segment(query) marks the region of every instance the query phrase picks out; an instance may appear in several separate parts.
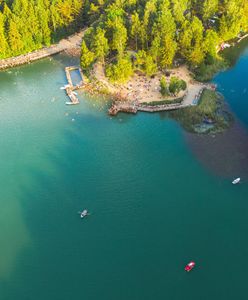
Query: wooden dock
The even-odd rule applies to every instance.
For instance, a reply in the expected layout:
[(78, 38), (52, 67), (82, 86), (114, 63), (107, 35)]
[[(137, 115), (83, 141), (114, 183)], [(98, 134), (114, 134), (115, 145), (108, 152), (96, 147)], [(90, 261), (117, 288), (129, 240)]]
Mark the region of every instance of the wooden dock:
[[(77, 66), (70, 66), (65, 68), (66, 77), (68, 82), (65, 89), (68, 96), (70, 98), (70, 102), (66, 102), (67, 105), (72, 105), (79, 104), (79, 100), (75, 92), (75, 90), (77, 90), (81, 88), (83, 88), (84, 83), (83, 80), (83, 73), (81, 68)], [(75, 71), (73, 70), (78, 70), (81, 76), (81, 80), (79, 84), (75, 85), (73, 85), (73, 84), (71, 76), (71, 71)]]
[(170, 111), (184, 108), (189, 106), (190, 105), (180, 104), (167, 104), (165, 105), (158, 105), (154, 106), (144, 105), (139, 105), (138, 107), (138, 111), (154, 113), (152, 112), (155, 112)]
[(131, 113), (136, 114), (138, 110), (137, 107), (137, 105), (135, 103), (129, 102), (115, 101), (109, 110), (109, 114), (115, 116), (113, 115), (117, 115), (120, 112)]
[(109, 110), (109, 115), (115, 116), (116, 115), (120, 112), (131, 113), (135, 114), (139, 111), (152, 113), (156, 112), (169, 111), (181, 109), (192, 106), (193, 105), (197, 105), (202, 93), (203, 89), (216, 90), (217, 85), (213, 84), (202, 84), (202, 86), (197, 96), (197, 103), (195, 104), (191, 103), (194, 99), (189, 103), (184, 99), (189, 95), (186, 93), (182, 102), (180, 103), (169, 104), (153, 105), (149, 105), (149, 103), (146, 104), (135, 101), (131, 102), (132, 101), (115, 101), (112, 105)]
[(109, 114), (113, 116), (117, 115), (120, 112), (131, 113), (135, 114), (139, 111), (143, 112), (147, 112), (151, 113), (155, 112), (170, 111), (175, 110), (187, 107), (189, 105), (179, 104), (172, 104), (158, 105), (154, 106), (140, 103), (140, 104), (133, 102), (115, 102), (111, 107), (109, 110)]

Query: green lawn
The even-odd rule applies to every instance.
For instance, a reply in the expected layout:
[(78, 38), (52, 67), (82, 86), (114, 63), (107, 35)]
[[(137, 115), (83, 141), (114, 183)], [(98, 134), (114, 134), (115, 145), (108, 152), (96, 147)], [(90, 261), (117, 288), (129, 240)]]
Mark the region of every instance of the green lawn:
[[(170, 115), (177, 120), (187, 130), (191, 132), (199, 132), (198, 129), (200, 126), (205, 127), (204, 133), (215, 132), (219, 132), (225, 129), (230, 126), (232, 119), (230, 113), (226, 112), (224, 108), (224, 100), (222, 96), (217, 92), (205, 89), (202, 94), (201, 98), (199, 101), (198, 105), (175, 111), (170, 113)], [(203, 121), (210, 118), (213, 123), (211, 126), (206, 125), (206, 122)]]

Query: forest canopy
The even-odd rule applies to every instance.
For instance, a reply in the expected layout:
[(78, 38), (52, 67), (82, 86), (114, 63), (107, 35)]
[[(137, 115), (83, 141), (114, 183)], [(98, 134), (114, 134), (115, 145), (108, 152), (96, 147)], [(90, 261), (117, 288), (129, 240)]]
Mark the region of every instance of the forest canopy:
[(30, 52), (40, 48), (43, 46), (49, 46), (54, 38), (61, 35), (61, 29), (63, 29), (63, 34), (65, 34), (65, 29), (72, 25), (80, 14), (82, 7), (82, 0), (5, 0), (0, 0), (0, 58), (4, 58)]
[(75, 31), (86, 26), (90, 27), (85, 35), (82, 45), (82, 54), (81, 61), (84, 69), (90, 68), (94, 62), (108, 63), (106, 70), (109, 77), (113, 79), (120, 77), (125, 81), (125, 71), (129, 76), (134, 68), (144, 71), (147, 75), (151, 75), (159, 69), (165, 69), (173, 65), (176, 59), (187, 61), (191, 66), (196, 66), (202, 63), (212, 63), (218, 58), (217, 47), (224, 41), (230, 40), (239, 34), (248, 31), (248, 0), (243, 0), (0, 0), (0, 59), (25, 53), (50, 45), (53, 40), (66, 34), (69, 29)]
[(248, 0), (138, 0), (94, 1), (86, 0), (84, 10), (87, 6), (91, 20), (97, 20), (84, 37), (81, 62), (84, 68), (89, 68), (94, 61), (108, 62), (107, 71), (108, 78), (115, 80), (120, 74), (124, 77), (123, 70), (130, 74), (130, 63), (137, 69), (143, 70), (148, 75), (155, 73), (157, 69), (165, 69), (173, 65), (175, 59), (187, 61), (192, 66), (197, 66), (203, 63), (213, 63), (218, 58), (217, 49), (222, 42), (229, 40), (248, 30)]

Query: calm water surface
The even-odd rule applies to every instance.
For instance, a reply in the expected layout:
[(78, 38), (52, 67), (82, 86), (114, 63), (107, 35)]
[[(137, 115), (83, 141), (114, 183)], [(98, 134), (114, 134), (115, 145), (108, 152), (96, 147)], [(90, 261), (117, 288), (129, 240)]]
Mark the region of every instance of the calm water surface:
[[(0, 300), (63, 300), (74, 299), (97, 300), (152, 300), (247, 299), (248, 239), (248, 178), (244, 177), (243, 183), (239, 186), (231, 186), (232, 175), (221, 176), (206, 160), (206, 155), (199, 156), (199, 149), (192, 144), (188, 136), (176, 122), (163, 118), (158, 114), (120, 115), (112, 120), (105, 112), (107, 107), (101, 102), (96, 103), (82, 95), (80, 105), (75, 107), (65, 106), (67, 99), (60, 87), (65, 84), (64, 66), (76, 63), (72, 59), (62, 56), (56, 56), (51, 60), (47, 59), (36, 63), (0, 73), (0, 181), (1, 187), (0, 208)], [(248, 53), (246, 51), (233, 69), (219, 75), (216, 79), (228, 102), (243, 126), (244, 133), (248, 125)], [(195, 270), (187, 275), (184, 271), (184, 265), (192, 259), (198, 264)], [(77, 212), (86, 207), (92, 215), (81, 221)], [(201, 153), (207, 153), (213, 148), (201, 147)], [(235, 145), (232, 151), (243, 155)], [(246, 133), (239, 138), (246, 144)], [(229, 159), (224, 163), (229, 166)]]

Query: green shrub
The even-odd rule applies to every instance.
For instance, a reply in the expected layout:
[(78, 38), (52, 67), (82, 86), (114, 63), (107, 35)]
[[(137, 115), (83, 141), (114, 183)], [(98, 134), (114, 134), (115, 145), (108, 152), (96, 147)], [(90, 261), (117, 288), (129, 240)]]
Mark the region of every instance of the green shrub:
[(145, 72), (146, 74), (146, 75), (150, 76), (154, 75), (157, 71), (157, 65), (151, 55), (147, 54), (144, 50), (139, 50), (136, 56), (136, 58), (135, 67)]
[(156, 106), (163, 105), (181, 104), (183, 100), (183, 97), (179, 98), (178, 98), (171, 100), (167, 100), (157, 101), (147, 102), (143, 102), (142, 105)]
[(152, 57), (149, 55), (147, 55), (146, 58), (145, 65), (145, 69), (146, 75), (151, 76), (155, 74), (156, 72), (157, 74), (157, 65), (154, 61)]
[(169, 86), (169, 90), (171, 94), (176, 95), (182, 90), (186, 90), (187, 86), (186, 82), (185, 81), (180, 79), (177, 77), (171, 77)]
[(162, 76), (160, 80), (160, 91), (163, 96), (165, 96), (169, 95), (169, 92), (165, 76)]
[(183, 80), (181, 80), (181, 88), (184, 92), (187, 88), (187, 83)]

